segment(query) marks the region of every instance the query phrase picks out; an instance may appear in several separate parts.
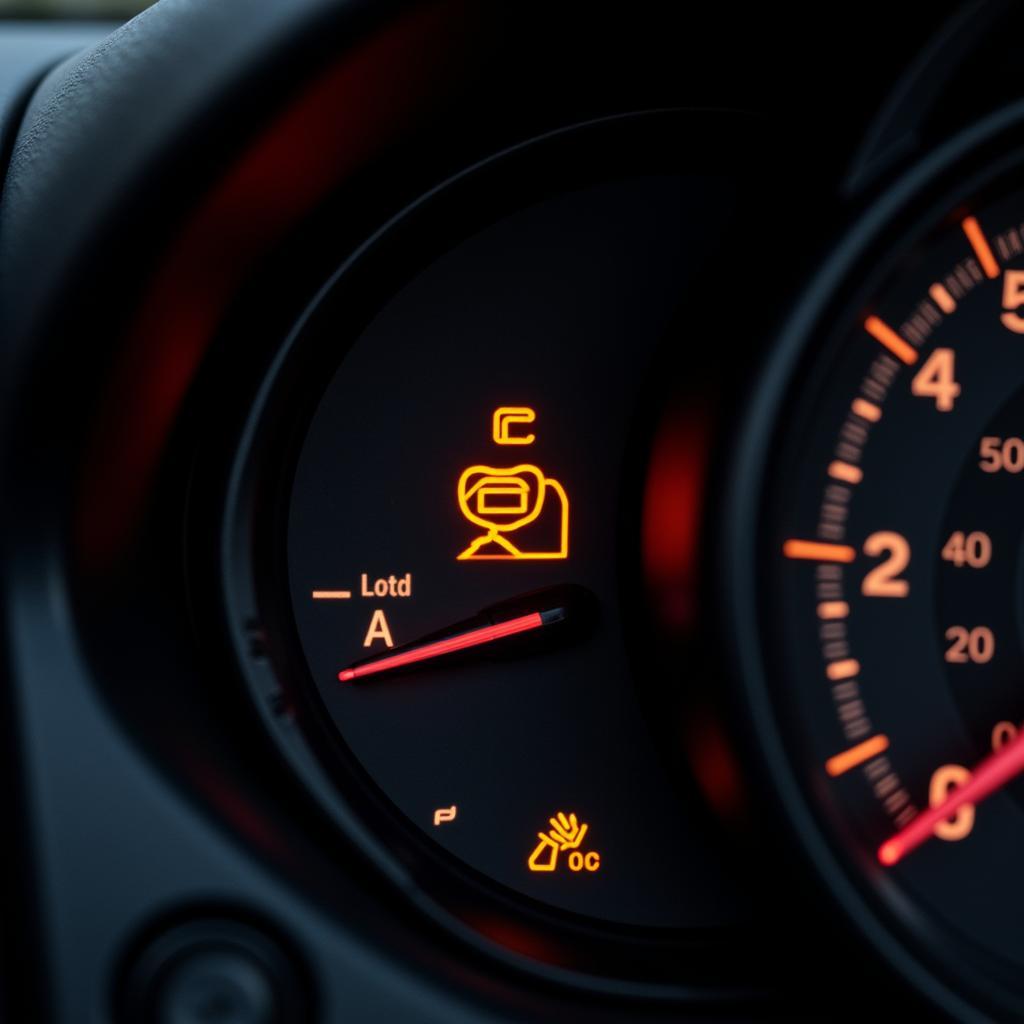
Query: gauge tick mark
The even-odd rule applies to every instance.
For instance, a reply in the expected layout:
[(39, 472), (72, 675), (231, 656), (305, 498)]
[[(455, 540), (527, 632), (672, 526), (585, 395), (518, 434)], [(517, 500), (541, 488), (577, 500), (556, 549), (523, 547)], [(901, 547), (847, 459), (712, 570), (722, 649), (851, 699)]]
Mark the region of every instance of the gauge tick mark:
[(789, 539), (783, 546), (783, 553), (786, 558), (797, 560), (806, 560), (830, 562), (851, 563), (856, 559), (856, 550), (851, 546), (796, 539)]
[(964, 232), (973, 249), (981, 267), (988, 278), (993, 279), (999, 276), (999, 265), (986, 237), (976, 218), (972, 216), (964, 219), (961, 225)]
[(889, 749), (889, 738), (882, 734), (878, 734), (828, 759), (825, 765), (826, 772), (831, 777), (836, 778), (861, 765)]
[(864, 324), (865, 329), (871, 336), (905, 364), (910, 365), (914, 364), (918, 358), (917, 350), (879, 317), (872, 315), (867, 318)]

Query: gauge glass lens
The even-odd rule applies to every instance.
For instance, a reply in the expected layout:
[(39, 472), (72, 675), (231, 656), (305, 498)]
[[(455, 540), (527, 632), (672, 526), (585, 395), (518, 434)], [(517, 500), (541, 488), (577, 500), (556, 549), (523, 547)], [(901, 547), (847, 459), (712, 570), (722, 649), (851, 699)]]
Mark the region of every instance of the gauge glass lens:
[(1024, 721), (1024, 556), (1024, 193), (988, 187), (961, 193), (928, 216), (924, 225), (870, 260), (852, 297), (805, 341), (805, 350), (779, 411), (779, 429), (765, 472), (768, 503), (759, 534), (761, 631), (768, 658), (770, 694), (789, 758), (834, 847), (920, 940), (918, 955), (943, 957), (965, 975), (979, 970), (1019, 993), (1024, 951), (1024, 891), (1018, 883), (1017, 857), (1024, 844), (1024, 748), (1018, 740)]
[[(735, 913), (730, 892), (707, 849), (691, 831), (640, 708), (636, 659), (627, 648), (624, 621), (643, 612), (643, 596), (636, 585), (636, 454), (629, 445), (646, 413), (644, 395), (658, 346), (695, 342), (678, 338), (680, 286), (711, 249), (727, 186), (665, 174), (618, 180), (542, 199), (485, 227), (427, 266), (386, 305), (346, 352), (313, 414), (296, 460), (287, 521), (287, 574), (298, 639), (312, 685), (338, 741), (365, 779), (418, 834), (476, 875), (552, 907), (618, 924), (696, 928), (719, 924)], [(311, 344), (341, 348), (328, 319)], [(648, 685), (659, 684), (659, 667), (640, 660)]]

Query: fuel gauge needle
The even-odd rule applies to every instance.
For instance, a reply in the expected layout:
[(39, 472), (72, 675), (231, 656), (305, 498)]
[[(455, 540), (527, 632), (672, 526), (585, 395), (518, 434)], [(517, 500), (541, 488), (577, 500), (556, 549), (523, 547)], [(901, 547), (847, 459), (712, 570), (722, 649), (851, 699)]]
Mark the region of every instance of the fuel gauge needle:
[(485, 645), (496, 645), (510, 638), (559, 626), (579, 626), (580, 611), (591, 603), (583, 588), (566, 586), (552, 588), (493, 606), (475, 617), (383, 654), (358, 662), (339, 672), (338, 677), (343, 683), (408, 667)]
[(344, 682), (434, 659), (460, 651), (498, 641), (515, 635), (542, 628), (564, 618), (564, 609), (553, 609), (545, 612), (534, 612), (491, 625), (469, 630), (443, 639), (420, 645), (409, 645), (395, 653), (355, 665), (339, 672), (339, 679)]
[(881, 845), (876, 853), (883, 866), (893, 866), (932, 837), (936, 825), (955, 814), (958, 809), (966, 804), (977, 804), (1001, 789), (1024, 771), (1024, 731), (1016, 738), (980, 762), (973, 771), (969, 781), (953, 789), (942, 802), (920, 813), (905, 827)]

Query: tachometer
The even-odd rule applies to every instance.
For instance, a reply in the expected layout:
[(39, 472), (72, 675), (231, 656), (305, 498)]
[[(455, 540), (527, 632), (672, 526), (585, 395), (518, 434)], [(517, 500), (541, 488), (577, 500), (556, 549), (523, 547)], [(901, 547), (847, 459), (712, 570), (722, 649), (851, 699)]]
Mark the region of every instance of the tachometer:
[(863, 222), (822, 275), (791, 323), (749, 422), (731, 495), (728, 594), (739, 632), (741, 668), (764, 752), (797, 826), (832, 886), (875, 939), (922, 987), (962, 1014), (975, 1006), (1003, 1015), (1024, 1013), (1024, 892), (1019, 883), (1019, 857), (1024, 845), (1024, 688), (1024, 529), (1024, 193), (1020, 189), (1021, 154), (1007, 134), (1019, 111), (954, 144), (900, 184)]

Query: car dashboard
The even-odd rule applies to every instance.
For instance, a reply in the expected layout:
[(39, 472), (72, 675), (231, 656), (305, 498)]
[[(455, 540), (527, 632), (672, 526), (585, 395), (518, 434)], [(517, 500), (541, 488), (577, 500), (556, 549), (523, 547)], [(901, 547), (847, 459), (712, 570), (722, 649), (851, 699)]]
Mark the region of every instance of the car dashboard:
[(1024, 468), (1024, 87), (1016, 48), (1024, 11), (1001, 0), (819, 12), (758, 7), (308, 0), (161, 0), (127, 22), (0, 19), (0, 723), (8, 854), (0, 951), (1, 1019), (64, 1022), (606, 1022), (1024, 1018), (1017, 856), (1024, 838), (1024, 546), (1018, 511)]

